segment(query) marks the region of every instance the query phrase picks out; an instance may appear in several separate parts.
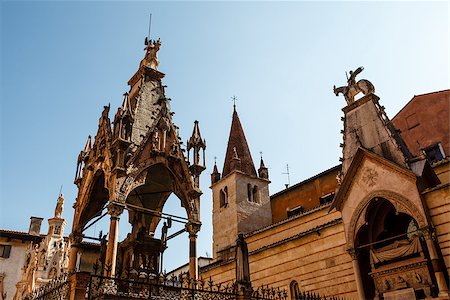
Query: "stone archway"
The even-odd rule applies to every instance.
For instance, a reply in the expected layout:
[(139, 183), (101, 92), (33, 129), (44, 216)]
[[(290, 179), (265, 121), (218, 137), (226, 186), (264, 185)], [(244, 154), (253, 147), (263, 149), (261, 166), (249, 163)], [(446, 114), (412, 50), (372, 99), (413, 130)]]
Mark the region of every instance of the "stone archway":
[(427, 248), (422, 236), (421, 229), (425, 228), (421, 218), (412, 212), (413, 206), (405, 207), (401, 198), (390, 200), (383, 197), (374, 197), (367, 202), (363, 209), (359, 211), (360, 215), (355, 217), (353, 224), (354, 233), (352, 241), (357, 266), (359, 270), (360, 278), (366, 299), (379, 299), (390, 293), (396, 292), (409, 293), (409, 297), (422, 296), (429, 296), (434, 282), (433, 276), (429, 271), (431, 267)]
[(411, 217), (415, 219), (419, 227), (426, 227), (428, 224), (425, 216), (420, 209), (400, 194), (386, 190), (380, 190), (368, 194), (357, 206), (353, 213), (348, 226), (347, 233), (347, 249), (355, 249), (355, 238), (358, 230), (367, 222), (366, 217), (366, 213), (370, 202), (374, 199), (381, 198), (387, 200), (395, 207), (396, 211), (410, 215)]
[[(117, 256), (117, 264), (119, 272), (128, 269), (134, 274), (138, 274), (142, 271), (149, 273), (158, 273), (162, 266), (162, 255), (166, 247), (167, 241), (167, 231), (171, 226), (172, 221), (182, 223), (187, 226), (190, 223), (196, 223), (199, 229), (200, 224), (197, 219), (198, 213), (196, 204), (198, 197), (193, 190), (191, 191), (183, 189), (183, 182), (181, 182), (167, 164), (160, 162), (147, 166), (144, 170), (135, 173), (135, 176), (127, 178), (122, 186), (122, 190), (126, 190), (128, 192), (120, 199), (128, 213), (128, 220), (131, 225), (132, 229), (125, 240), (119, 242)], [(179, 216), (172, 216), (168, 217), (164, 215), (163, 211), (166, 201), (172, 193), (180, 200), (181, 205), (185, 210), (187, 218)], [(162, 218), (167, 219), (163, 226), (161, 238), (157, 237), (156, 229)]]

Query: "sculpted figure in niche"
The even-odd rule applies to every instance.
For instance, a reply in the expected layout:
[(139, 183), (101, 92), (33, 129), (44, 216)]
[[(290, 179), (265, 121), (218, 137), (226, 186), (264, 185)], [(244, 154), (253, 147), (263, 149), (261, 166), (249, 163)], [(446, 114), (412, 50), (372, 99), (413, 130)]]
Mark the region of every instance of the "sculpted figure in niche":
[(375, 92), (375, 89), (373, 85), (370, 81), (363, 79), (356, 81), (356, 76), (364, 70), (364, 67), (359, 67), (354, 71), (350, 71), (350, 77), (347, 78), (347, 86), (342, 86), (337, 89), (335, 85), (333, 88), (335, 95), (343, 94), (348, 105), (352, 104), (355, 100), (355, 96), (361, 92), (365, 95), (371, 94)]

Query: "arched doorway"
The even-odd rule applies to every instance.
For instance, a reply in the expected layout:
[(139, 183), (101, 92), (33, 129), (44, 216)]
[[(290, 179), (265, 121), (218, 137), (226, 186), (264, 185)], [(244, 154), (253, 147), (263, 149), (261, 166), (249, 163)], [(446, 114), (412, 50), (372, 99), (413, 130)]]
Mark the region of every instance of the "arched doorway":
[(425, 244), (421, 238), (421, 234), (416, 220), (406, 213), (398, 212), (393, 204), (388, 200), (380, 197), (376, 197), (370, 201), (364, 216), (365, 222), (358, 231), (355, 238), (355, 247), (358, 254), (358, 263), (364, 290), (364, 294), (367, 299), (383, 299), (383, 294), (401, 290), (420, 299), (431, 293), (432, 281), (428, 256)]

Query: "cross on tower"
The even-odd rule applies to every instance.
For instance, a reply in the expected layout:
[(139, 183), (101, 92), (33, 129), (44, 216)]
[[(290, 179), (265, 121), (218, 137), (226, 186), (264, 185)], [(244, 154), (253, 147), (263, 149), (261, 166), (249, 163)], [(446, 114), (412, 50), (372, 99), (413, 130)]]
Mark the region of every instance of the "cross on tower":
[(232, 102), (233, 100), (233, 107), (235, 111), (237, 98), (238, 97), (234, 96), (232, 97), (231, 98)]

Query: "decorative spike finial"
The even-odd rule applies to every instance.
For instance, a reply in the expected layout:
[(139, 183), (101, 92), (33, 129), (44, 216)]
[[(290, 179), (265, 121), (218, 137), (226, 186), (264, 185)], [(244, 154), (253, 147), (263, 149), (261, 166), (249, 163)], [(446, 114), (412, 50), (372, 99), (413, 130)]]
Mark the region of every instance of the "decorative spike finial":
[(231, 98), (233, 102), (233, 110), (235, 113), (236, 109), (236, 105), (237, 97), (236, 96), (232, 96)]

